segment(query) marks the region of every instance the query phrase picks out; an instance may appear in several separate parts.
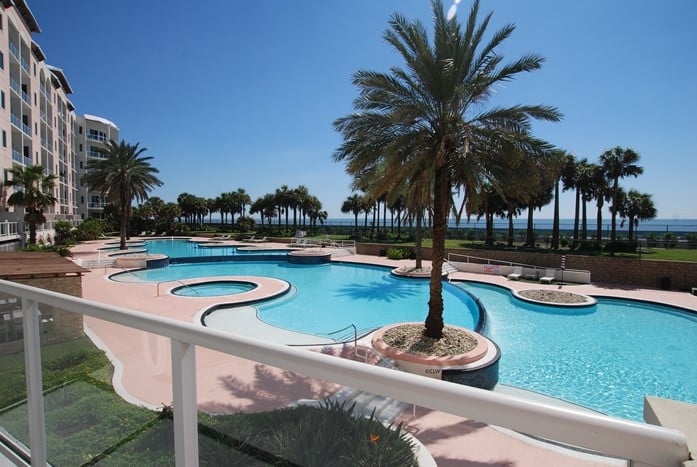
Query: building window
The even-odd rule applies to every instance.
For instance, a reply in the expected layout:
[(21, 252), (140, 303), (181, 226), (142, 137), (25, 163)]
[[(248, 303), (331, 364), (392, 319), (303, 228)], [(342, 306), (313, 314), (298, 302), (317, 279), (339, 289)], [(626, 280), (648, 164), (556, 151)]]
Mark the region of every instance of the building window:
[(82, 134), (83, 133), (83, 129), (82, 126), (79, 126), (79, 134)]
[(4, 69), (4, 56), (2, 52), (0, 52), (0, 69)]
[(1, 90), (0, 91), (0, 105), (4, 110), (5, 106), (5, 92)]
[(2, 145), (3, 147), (7, 147), (7, 135), (6, 130), (3, 129), (2, 132)]

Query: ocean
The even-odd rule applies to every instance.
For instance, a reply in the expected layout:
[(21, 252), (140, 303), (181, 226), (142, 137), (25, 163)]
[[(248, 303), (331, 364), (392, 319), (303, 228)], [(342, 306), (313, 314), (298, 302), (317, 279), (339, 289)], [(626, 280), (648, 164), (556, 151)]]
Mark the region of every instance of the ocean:
[[(697, 219), (654, 219), (640, 222), (634, 231), (650, 233), (662, 233), (671, 232), (679, 235), (689, 233), (697, 233)], [(485, 229), (485, 223), (484, 218), (478, 221), (473, 217), (468, 223), (464, 218), (458, 226), (452, 218), (449, 222), (449, 227), (453, 229)], [(354, 217), (344, 217), (342, 218), (329, 218), (324, 221), (324, 226), (354, 226)], [(534, 231), (552, 231), (553, 219), (534, 219)], [(527, 217), (518, 217), (513, 222), (515, 231), (525, 230), (527, 226)], [(560, 231), (573, 231), (573, 218), (560, 219)], [(587, 228), (590, 234), (596, 232), (596, 222), (595, 213), (587, 218)], [(504, 219), (494, 219), (494, 229), (508, 229), (508, 221)], [(602, 228), (604, 235), (609, 233), (611, 226), (611, 220), (608, 214), (603, 220)], [(618, 232), (627, 232), (628, 224), (621, 225), (621, 219), (618, 218), (616, 227)], [(359, 228), (364, 227), (364, 215), (359, 215), (358, 222)], [(368, 216), (368, 227), (372, 226), (372, 216)], [(386, 221), (387, 228), (391, 227), (389, 214)], [(381, 229), (384, 224), (381, 217), (378, 222)], [(273, 224), (278, 223), (275, 218)], [(292, 224), (292, 215), (289, 220)], [(260, 219), (255, 218), (258, 224)], [(281, 223), (285, 222), (284, 216)], [(408, 226), (402, 223), (403, 227)]]

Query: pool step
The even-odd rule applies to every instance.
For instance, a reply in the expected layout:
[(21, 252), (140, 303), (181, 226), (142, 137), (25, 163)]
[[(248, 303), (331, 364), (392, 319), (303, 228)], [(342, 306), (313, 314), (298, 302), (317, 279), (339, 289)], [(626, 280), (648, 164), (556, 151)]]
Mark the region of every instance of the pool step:
[(83, 260), (79, 261), (75, 260), (74, 262), (78, 265), (84, 268), (89, 269), (107, 267), (113, 267), (116, 263), (116, 259), (101, 259), (97, 260)]
[(447, 261), (444, 261), (442, 266), (442, 270), (443, 274), (448, 274), (459, 271), (453, 264)]
[(339, 248), (332, 251), (331, 256), (334, 257), (350, 256), (356, 253), (351, 252), (350, 249), (346, 248)]

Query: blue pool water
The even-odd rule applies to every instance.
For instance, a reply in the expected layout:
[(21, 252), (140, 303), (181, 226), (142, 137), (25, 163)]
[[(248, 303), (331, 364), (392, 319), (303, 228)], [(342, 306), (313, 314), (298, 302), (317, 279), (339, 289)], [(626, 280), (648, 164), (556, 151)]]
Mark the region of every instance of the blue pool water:
[[(187, 263), (170, 265), (166, 268), (144, 270), (113, 275), (114, 280), (127, 282), (140, 281), (159, 282), (194, 278), (242, 275), (269, 277), (288, 281), (296, 290), (295, 294), (257, 305), (260, 319), (270, 324), (300, 332), (322, 336), (354, 323), (361, 330), (366, 331), (399, 321), (423, 321), (428, 300), (428, 281), (402, 278), (391, 275), (387, 269), (374, 266), (334, 263), (319, 265), (295, 265), (282, 261), (247, 261), (243, 262)], [(474, 329), (479, 316), (478, 307), (466, 292), (451, 284), (444, 284), (444, 318), (448, 323)]]
[(487, 335), (501, 346), (500, 382), (549, 395), (616, 416), (642, 421), (643, 396), (650, 394), (697, 404), (697, 314), (681, 312), (671, 307), (620, 299), (599, 298), (596, 306), (574, 310), (556, 307), (528, 304), (517, 299), (505, 289), (481, 283), (459, 283), (460, 287), (479, 297), (487, 310)]
[[(444, 282), (445, 322), (473, 329), (478, 317), (476, 306), (465, 290), (479, 298), (487, 310), (487, 335), (502, 348), (499, 382), (549, 395), (616, 416), (641, 421), (644, 395), (654, 395), (697, 404), (697, 314), (680, 311), (674, 308), (635, 301), (599, 298), (596, 306), (573, 309), (535, 305), (518, 300), (506, 289), (481, 283), (460, 282), (451, 284)], [(168, 281), (207, 276), (246, 275), (270, 277), (286, 280), (294, 286), (295, 293), (270, 301), (258, 304), (259, 317), (271, 325), (321, 336), (353, 323), (364, 330), (400, 321), (423, 321), (427, 312), (428, 280), (406, 279), (393, 276), (385, 268), (335, 263), (313, 266), (291, 265), (283, 261), (255, 261), (172, 265), (166, 268), (139, 271), (115, 276), (116, 280)]]
[[(148, 240), (144, 243), (148, 253), (155, 254), (163, 254), (173, 258), (199, 257), (226, 256), (236, 255), (259, 254), (256, 252), (247, 250), (250, 246), (232, 245), (226, 245), (219, 243), (207, 243), (191, 242), (187, 240), (173, 239), (159, 239), (157, 240)], [(287, 255), (288, 249), (271, 249), (269, 250), (263, 249), (264, 254), (270, 254)]]

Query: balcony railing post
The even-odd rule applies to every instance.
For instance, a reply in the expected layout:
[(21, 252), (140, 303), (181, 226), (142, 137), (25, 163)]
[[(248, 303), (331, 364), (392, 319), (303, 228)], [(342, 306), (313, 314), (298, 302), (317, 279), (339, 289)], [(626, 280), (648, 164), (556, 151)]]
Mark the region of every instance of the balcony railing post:
[(171, 341), (174, 428), (175, 456), (176, 466), (180, 467), (199, 466), (197, 413), (195, 357), (195, 346), (173, 339)]
[(32, 466), (47, 466), (47, 460), (46, 439), (42, 381), (41, 356), (41, 348), (38, 303), (34, 300), (22, 299), (23, 331), (26, 373), (29, 433)]

